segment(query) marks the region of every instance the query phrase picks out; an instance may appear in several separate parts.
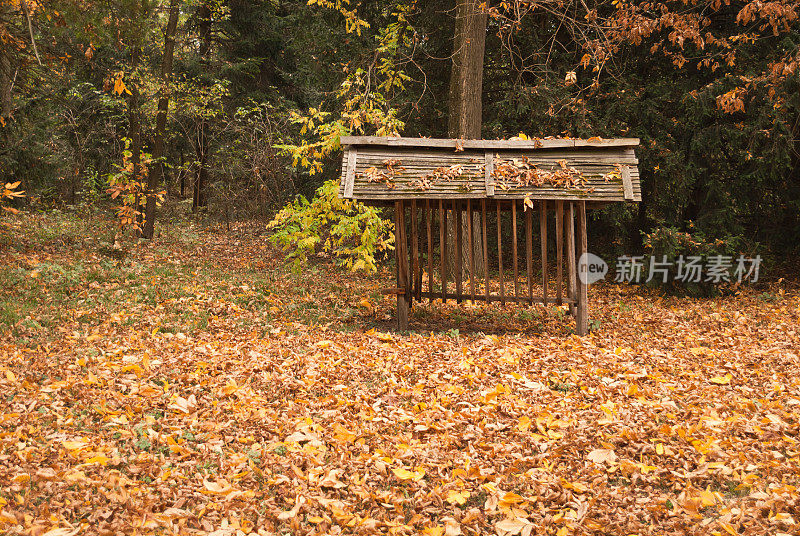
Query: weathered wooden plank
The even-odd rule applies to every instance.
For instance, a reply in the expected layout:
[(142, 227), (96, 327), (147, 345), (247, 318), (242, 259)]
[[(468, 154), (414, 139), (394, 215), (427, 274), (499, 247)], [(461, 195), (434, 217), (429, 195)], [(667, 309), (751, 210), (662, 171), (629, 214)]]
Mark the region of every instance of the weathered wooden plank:
[(523, 205), (524, 209), (525, 221), (526, 249), (526, 271), (528, 287), (528, 298), (531, 304), (533, 301), (533, 276), (532, 233), (532, 209)]
[[(585, 279), (588, 270), (586, 259), (587, 247), (586, 212), (586, 206), (585, 202), (578, 202), (578, 223), (579, 265), (578, 269)], [(581, 336), (588, 334), (588, 285), (578, 277), (578, 291), (577, 308), (576, 333)]]
[(624, 200), (633, 200), (634, 197), (632, 180), (631, 177), (630, 169), (627, 165), (625, 166), (621, 166), (621, 170), (622, 180), (624, 192)]
[(432, 227), (433, 211), (429, 200), (425, 201), (426, 220), (427, 242), (427, 252), (428, 260), (427, 258), (428, 270), (428, 291), (432, 293), (434, 291), (433, 280), (433, 250)]
[(481, 216), (482, 238), (482, 244), (484, 261), (485, 293), (486, 301), (489, 301), (490, 291), (490, 282), (489, 269), (488, 252), (487, 229), (488, 226), (487, 221), (487, 206), (486, 199), (481, 199)]
[(518, 251), (517, 240), (518, 236), (517, 227), (517, 202), (515, 199), (512, 203), (512, 256), (514, 279), (514, 296), (519, 298), (519, 287), (518, 280), (519, 282), (518, 261)]
[(556, 303), (561, 306), (562, 302), (562, 291), (563, 269), (563, 201), (556, 201), (555, 222), (556, 244), (556, 262), (557, 266), (556, 273)]
[(457, 303), (461, 303), (462, 299), (462, 235), (462, 219), (461, 204), (460, 200), (455, 200), (453, 203), (453, 210), (455, 214), (455, 220), (454, 224), (455, 228), (455, 271), (456, 285)]
[(542, 264), (542, 290), (544, 298), (546, 299), (548, 294), (548, 270), (547, 247), (547, 201), (543, 200), (540, 203), (540, 240)]
[(442, 302), (446, 301), (447, 282), (446, 269), (446, 240), (447, 236), (446, 227), (447, 227), (446, 223), (447, 217), (443, 201), (439, 200), (440, 240), (440, 277)]
[(421, 290), (418, 283), (419, 279), (417, 275), (419, 272), (418, 231), (417, 208), (417, 201), (411, 201), (411, 239), (412, 243), (411, 252), (412, 297), (418, 296)]
[(493, 152), (487, 151), (485, 154), (484, 167), (485, 191), (486, 195), (490, 197), (494, 195), (495, 192), (494, 179), (491, 174), (494, 172), (494, 159)]
[(406, 264), (408, 260), (406, 252), (405, 219), (405, 211), (404, 202), (400, 201), (395, 204), (395, 246), (397, 265), (397, 280), (399, 289), (403, 290), (403, 294), (397, 294), (397, 314), (398, 330), (403, 331), (408, 328), (409, 307), (408, 294), (408, 284)]
[(596, 147), (635, 146), (639, 145), (639, 138), (621, 138), (588, 140), (582, 139), (542, 139), (520, 140), (476, 140), (394, 137), (362, 136), (342, 136), (339, 143), (344, 146), (363, 145), (398, 147), (424, 147), (459, 148), (465, 149), (478, 148), (500, 149), (509, 148), (540, 149), (567, 147)]
[(468, 238), (469, 258), (470, 281), (469, 282), (471, 300), (475, 302), (475, 271), (474, 254), (475, 246), (473, 232), (473, 210), (472, 199), (466, 200), (467, 206), (467, 216)]
[(353, 190), (354, 186), (357, 162), (357, 147), (352, 147), (348, 149), (347, 156), (346, 177), (344, 187), (344, 193), (343, 197), (349, 199), (353, 197)]
[[(570, 201), (566, 215), (567, 259), (567, 294), (569, 298), (577, 300), (577, 276), (576, 269), (575, 246), (574, 203)], [(570, 313), (575, 317), (575, 309), (574, 305), (570, 305)]]
[(502, 244), (501, 205), (498, 201), (496, 205), (497, 226), (497, 240), (498, 260), (499, 280), (501, 304), (505, 305), (505, 293), (504, 282), (503, 265)]
[[(526, 296), (516, 297), (510, 296), (506, 296), (503, 301), (529, 304), (532, 301), (538, 303), (545, 302), (545, 298), (542, 296), (533, 296), (530, 298)], [(484, 295), (476, 295), (476, 301), (501, 302), (501, 297), (497, 295), (489, 295), (488, 297)], [(424, 291), (421, 297), (433, 300), (441, 297), (441, 293), (437, 291), (438, 292), (431, 293)], [(447, 293), (447, 299), (454, 299), (458, 296), (454, 293)], [(546, 301), (549, 303), (555, 303), (555, 297), (548, 297)], [(569, 298), (565, 298), (563, 302), (572, 304), (573, 300)]]

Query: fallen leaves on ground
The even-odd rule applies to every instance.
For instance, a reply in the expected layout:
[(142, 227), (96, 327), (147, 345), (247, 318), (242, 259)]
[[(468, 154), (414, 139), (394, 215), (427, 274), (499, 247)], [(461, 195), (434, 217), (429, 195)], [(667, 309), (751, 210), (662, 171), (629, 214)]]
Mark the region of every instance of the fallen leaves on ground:
[[(798, 534), (800, 519), (800, 371), (797, 292), (785, 292), (780, 301), (762, 300), (756, 292), (711, 300), (667, 299), (610, 286), (592, 288), (593, 315), (603, 322), (597, 333), (582, 339), (569, 335), (570, 319), (532, 319), (538, 327), (520, 332), (452, 332), (463, 325), (452, 319), (449, 331), (391, 334), (364, 316), (362, 329), (297, 320), (288, 313), (297, 296), (276, 288), (264, 308), (281, 307), (263, 325), (246, 300), (224, 291), (217, 271), (197, 272), (190, 295), (180, 297), (182, 307), (215, 311), (206, 325), (188, 333), (155, 329), (163, 319), (169, 290), (156, 280), (146, 282), (164, 296), (141, 306), (142, 320), (130, 324), (121, 309), (81, 307), (48, 338), (32, 339), (10, 331), (0, 341), (0, 533), (57, 536), (77, 534), (434, 534), (438, 535), (707, 534)], [(263, 237), (207, 234), (203, 238), (229, 254), (226, 272), (252, 261), (237, 257), (235, 239), (256, 250)], [(181, 256), (168, 245), (154, 244), (132, 252), (141, 266)], [(355, 287), (332, 298), (324, 288), (309, 298), (319, 303), (366, 299)], [(33, 265), (28, 251), (10, 255), (2, 262)], [(412, 317), (412, 330), (428, 321), (421, 315), (436, 305)], [(263, 267), (266, 272), (283, 270), (277, 258)], [(478, 313), (517, 310), (493, 306)], [(389, 300), (374, 305), (391, 312)]]

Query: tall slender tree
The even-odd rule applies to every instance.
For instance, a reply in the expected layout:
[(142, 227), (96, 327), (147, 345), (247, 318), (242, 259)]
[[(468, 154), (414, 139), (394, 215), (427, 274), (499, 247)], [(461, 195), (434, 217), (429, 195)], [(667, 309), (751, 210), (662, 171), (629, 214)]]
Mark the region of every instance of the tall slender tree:
[[(450, 80), (448, 134), (451, 138), (476, 139), (481, 138), (482, 112), (482, 94), (485, 42), (488, 16), (478, 0), (457, 0), (451, 75)], [(475, 276), (481, 275), (485, 270), (481, 241), (475, 241), (473, 249)], [(464, 240), (461, 252), (457, 252), (455, 247), (448, 248), (450, 252), (449, 267), (455, 266), (455, 255), (460, 254), (465, 261), (469, 258), (469, 244)], [(448, 222), (452, 243), (456, 243), (452, 238), (455, 232), (455, 221)], [(476, 211), (473, 216), (473, 227), (478, 229), (479, 215)], [(466, 235), (467, 220), (463, 217), (462, 223)], [(465, 266), (470, 266), (469, 262), (461, 262)]]
[[(197, 172), (195, 178), (193, 192), (193, 212), (207, 204), (205, 191), (208, 179), (210, 145), (208, 131), (209, 127), (207, 117), (203, 113), (197, 119)], [(204, 0), (199, 7), (198, 18), (198, 31), (200, 43), (199, 50), (200, 59), (204, 72), (208, 77), (210, 69), (210, 60), (212, 41), (212, 12), (209, 0)]]
[(179, 11), (178, 0), (170, 0), (168, 21), (165, 29), (164, 40), (164, 49), (162, 59), (160, 75), (162, 87), (161, 86), (157, 108), (156, 123), (152, 154), (153, 160), (155, 164), (148, 177), (147, 188), (147, 198), (145, 210), (145, 219), (142, 234), (145, 238), (153, 238), (157, 200), (157, 190), (164, 177), (164, 142), (170, 95), (170, 81), (171, 77), (175, 42), (175, 35), (177, 30)]

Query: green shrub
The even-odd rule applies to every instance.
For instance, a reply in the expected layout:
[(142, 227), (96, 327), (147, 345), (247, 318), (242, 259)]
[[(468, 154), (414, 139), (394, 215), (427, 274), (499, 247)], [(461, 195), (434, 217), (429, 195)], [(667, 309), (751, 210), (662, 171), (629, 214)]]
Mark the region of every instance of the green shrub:
[(362, 270), (369, 272), (376, 271), (376, 254), (393, 249), (393, 223), (389, 220), (382, 218), (379, 209), (354, 201), (338, 198), (339, 181), (331, 180), (324, 182), (310, 202), (302, 195), (281, 210), (266, 228), (276, 231), (269, 239), (291, 253), (290, 257), (294, 259), (294, 267), (299, 270), (307, 261), (309, 256), (319, 252), (333, 254), (341, 264), (353, 271)]
[[(652, 262), (661, 263), (665, 257), (668, 268), (667, 282), (663, 281), (663, 275), (656, 275), (645, 284), (660, 287), (671, 293), (701, 296), (711, 296), (731, 289), (740, 276), (736, 271), (739, 257), (744, 254), (744, 250), (753, 250), (755, 246), (746, 244), (739, 236), (726, 236), (722, 238), (711, 238), (699, 231), (693, 233), (683, 232), (673, 227), (659, 227), (644, 235), (643, 242), (647, 252), (642, 261), (646, 280)], [(693, 257), (703, 269), (700, 281), (681, 281), (679, 270), (681, 257), (685, 262)], [(728, 275), (709, 279), (706, 268), (720, 259), (728, 261), (730, 265), (725, 269), (720, 269)]]

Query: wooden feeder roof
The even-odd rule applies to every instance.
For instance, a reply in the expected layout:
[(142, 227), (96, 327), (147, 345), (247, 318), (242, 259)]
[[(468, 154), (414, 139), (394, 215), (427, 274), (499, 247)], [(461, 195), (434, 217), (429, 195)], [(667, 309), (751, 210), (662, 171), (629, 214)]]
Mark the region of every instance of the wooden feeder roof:
[(634, 148), (640, 144), (638, 138), (604, 139), (594, 138), (584, 139), (477, 140), (352, 136), (340, 138), (344, 150), (340, 189), (340, 196), (375, 204), (411, 199), (481, 199), (510, 200), (517, 199), (590, 201), (594, 202), (641, 201), (641, 187)]

